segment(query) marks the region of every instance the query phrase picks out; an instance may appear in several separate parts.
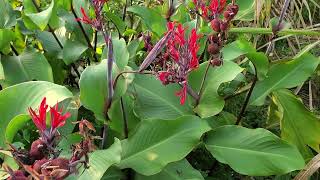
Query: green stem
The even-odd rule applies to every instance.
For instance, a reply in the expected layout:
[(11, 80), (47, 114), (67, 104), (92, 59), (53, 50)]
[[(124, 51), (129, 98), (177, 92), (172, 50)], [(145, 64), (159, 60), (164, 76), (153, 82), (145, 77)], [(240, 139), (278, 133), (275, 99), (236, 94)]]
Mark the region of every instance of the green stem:
[[(239, 28), (232, 28), (227, 32), (232, 33), (242, 33), (257, 34), (261, 34), (272, 35), (272, 32), (271, 28), (256, 28), (246, 27), (243, 27)], [(316, 36), (320, 37), (320, 31), (311, 30), (299, 29), (286, 29), (281, 31), (280, 30), (277, 34), (278, 36), (293, 35), (299, 35)]]

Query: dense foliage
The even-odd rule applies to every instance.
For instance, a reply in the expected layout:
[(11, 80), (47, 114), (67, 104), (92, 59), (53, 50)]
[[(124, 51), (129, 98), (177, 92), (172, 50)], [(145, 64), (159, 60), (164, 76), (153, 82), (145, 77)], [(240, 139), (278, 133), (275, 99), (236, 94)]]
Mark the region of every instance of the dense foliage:
[[(318, 170), (320, 147), (320, 117), (312, 109), (312, 99), (307, 107), (298, 95), (304, 83), (319, 75), (319, 39), (289, 56), (273, 56), (279, 40), (294, 35), (312, 38), (320, 38), (320, 32), (312, 29), (297, 29), (285, 20), (293, 2), (285, 0), (274, 18), (260, 18), (270, 16), (272, 2), (267, 0), (182, 0), (154, 1), (122, 0), (0, 0), (0, 116), (1, 178), (6, 179), (197, 179), (238, 179), (247, 176), (262, 176), (270, 178), (307, 179)], [(252, 118), (252, 109), (261, 111)], [(319, 11), (320, 5), (315, 2), (315, 8)], [(253, 21), (258, 27), (251, 27)]]

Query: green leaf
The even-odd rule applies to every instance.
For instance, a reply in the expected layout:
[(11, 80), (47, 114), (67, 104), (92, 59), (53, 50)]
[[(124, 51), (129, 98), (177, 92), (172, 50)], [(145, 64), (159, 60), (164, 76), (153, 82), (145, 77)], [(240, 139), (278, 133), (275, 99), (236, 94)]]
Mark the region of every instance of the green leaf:
[(211, 127), (213, 129), (223, 126), (228, 125), (234, 125), (236, 123), (236, 119), (237, 119), (233, 114), (223, 111), (222, 112), (215, 116), (210, 117), (205, 119)]
[(23, 82), (28, 81), (35, 80), (39, 80), (53, 82), (53, 78), (51, 66), (50, 65), (43, 54), (39, 52), (27, 52), (18, 56), (4, 56), (4, 57), (1, 61), (3, 66), (5, 77), (6, 77), (5, 82), (8, 85), (12, 85)]
[(111, 20), (113, 24), (114, 24), (121, 35), (125, 32), (126, 28), (126, 24), (125, 24), (120, 17), (113, 13), (109, 12), (105, 12), (107, 18)]
[(320, 61), (320, 58), (317, 58), (309, 54), (302, 55), (298, 58), (291, 61), (279, 63), (272, 66), (269, 70), (267, 74), (267, 78), (261, 81), (258, 81), (251, 96), (250, 101), (250, 105), (263, 105), (265, 98), (273, 91), (278, 89), (287, 88), (292, 88), (297, 86), (301, 84), (311, 76), (317, 67)]
[(122, 141), (123, 152), (122, 155), (122, 159), (119, 165), (122, 168), (131, 168), (143, 175), (152, 175), (160, 172), (168, 163), (180, 160), (186, 156), (197, 145), (202, 134), (211, 129), (210, 128), (207, 122), (195, 116), (185, 116), (174, 120), (151, 119), (142, 121), (139, 126), (134, 135), (125, 140)]
[(141, 18), (143, 22), (149, 29), (150, 30), (156, 33), (159, 37), (166, 32), (166, 22), (165, 18), (160, 15), (159, 13), (154, 10), (145, 7), (139, 6), (131, 6), (126, 10), (129, 12), (135, 13), (136, 14)]
[(160, 173), (150, 176), (137, 175), (135, 179), (140, 180), (204, 180), (204, 179), (200, 172), (192, 167), (189, 162), (185, 159), (182, 160), (177, 162), (169, 163)]
[(243, 127), (231, 125), (221, 127), (209, 132), (205, 141), (206, 147), (219, 162), (227, 164), (233, 169), (241, 174), (253, 176), (264, 176), (284, 174), (296, 170), (302, 169), (304, 166), (304, 160), (296, 147), (289, 144), (270, 132), (264, 129), (248, 129)]
[(5, 79), (5, 77), (3, 67), (1, 61), (1, 55), (0, 58), (0, 81)]
[[(204, 84), (202, 94), (200, 98), (199, 105), (193, 109), (198, 114), (203, 118), (213, 116), (221, 112), (223, 108), (225, 103), (223, 98), (218, 93), (218, 89), (222, 83), (228, 82), (233, 80), (238, 74), (242, 72), (243, 69), (236, 64), (230, 61), (226, 61), (222, 66), (218, 67), (211, 67), (210, 65), (208, 72), (206, 80)], [(188, 82), (195, 91), (198, 92), (201, 85), (201, 80), (205, 73), (206, 68), (209, 62), (206, 62), (201, 64), (199, 68), (191, 73), (188, 78)]]
[(9, 2), (10, 1), (4, 0), (0, 0), (0, 29), (5, 28), (9, 28), (15, 25), (16, 23), (16, 17), (12, 8)]
[(9, 29), (0, 29), (0, 52), (4, 50), (4, 48), (6, 48), (10, 46), (10, 42), (14, 40), (15, 39), (15, 35), (14, 32)]
[(255, 6), (254, 0), (238, 0), (237, 3), (238, 6), (239, 4), (239, 11), (236, 17), (235, 16), (235, 20), (247, 21), (251, 21), (254, 20)]
[[(0, 93), (0, 115), (1, 113), (0, 122), (1, 120), (0, 128), (4, 131), (9, 123), (11, 119), (12, 119), (18, 115), (23, 114), (27, 114), (28, 107), (37, 108), (43, 98), (43, 97), (47, 97), (47, 101), (48, 105), (52, 106), (56, 104), (56, 103), (73, 96), (71, 92), (67, 88), (49, 82), (41, 81), (33, 81), (29, 82), (23, 83), (3, 89)], [(5, 133), (0, 133), (0, 147), (4, 147), (5, 143)], [(22, 96), (24, 98), (18, 98)]]
[(22, 114), (18, 115), (11, 120), (7, 126), (5, 132), (5, 136), (6, 142), (11, 143), (13, 143), (13, 140), (17, 132), (24, 127), (26, 123), (30, 121), (30, 116), (25, 114)]
[[(36, 31), (36, 37), (41, 43), (43, 47), (47, 54), (51, 55), (52, 56), (56, 57), (60, 59), (63, 59), (62, 49), (61, 48), (56, 40), (52, 34), (52, 33), (45, 31)], [(56, 33), (56, 30), (55, 33), (57, 36), (60, 42), (63, 43), (65, 39), (65, 36), (61, 35), (60, 33)]]
[(97, 150), (90, 154), (89, 157), (89, 168), (85, 170), (83, 174), (77, 179), (81, 180), (86, 180), (90, 179), (99, 180), (111, 165), (115, 164), (120, 162), (121, 158), (121, 150), (122, 152), (120, 140), (115, 138), (115, 140), (114, 144), (107, 149), (105, 150)]
[[(125, 137), (124, 131), (124, 127), (123, 112), (121, 108), (121, 103), (120, 98), (119, 100), (113, 101), (109, 111), (108, 113), (110, 118), (109, 127), (117, 132), (123, 136), (121, 137)], [(122, 97), (124, 110), (125, 114), (128, 124), (128, 129), (130, 133), (132, 131), (140, 121), (135, 115), (133, 111), (134, 106), (134, 102), (133, 98), (126, 94), (123, 96)]]
[[(50, 6), (45, 10), (38, 13), (25, 13), (24, 16), (25, 24), (28, 28), (33, 29), (33, 26), (36, 25), (40, 30), (44, 30), (46, 27), (50, 19), (52, 14), (52, 10), (54, 6), (54, 0), (52, 0)], [(29, 19), (33, 24), (34, 22), (34, 25), (28, 25), (29, 23), (28, 24)]]
[(101, 180), (118, 180), (125, 179), (125, 175), (120, 169), (113, 166), (111, 166), (105, 173), (103, 177), (102, 176)]
[(69, 39), (70, 40), (67, 40), (65, 44), (62, 53), (63, 51), (63, 61), (68, 65), (78, 60), (81, 55), (88, 49), (88, 46), (83, 44), (82, 43), (78, 41), (74, 41)]
[(186, 115), (192, 115), (193, 113), (191, 108), (187, 104), (183, 105), (180, 105), (179, 98), (175, 96), (175, 92), (179, 91), (180, 87), (176, 84), (172, 84), (165, 86), (157, 79), (151, 75), (137, 75), (133, 83), (136, 96), (135, 104), (134, 109), (135, 113), (142, 119), (156, 118), (161, 119), (174, 119)]
[(128, 52), (125, 40), (122, 38), (120, 39), (114, 39), (112, 40), (113, 44), (113, 48), (114, 58), (117, 65), (120, 70), (123, 70), (128, 63), (129, 57), (129, 52)]
[(278, 90), (273, 93), (277, 105), (281, 108), (283, 113), (282, 118), (280, 122), (281, 124), (280, 129), (281, 127), (281, 137), (285, 140), (292, 144), (296, 145), (305, 158), (305, 159), (312, 158), (313, 155), (309, 147), (320, 153), (319, 145), (320, 143), (320, 133), (318, 128), (320, 128), (320, 119), (318, 118), (311, 112), (305, 107), (301, 100), (297, 98), (294, 94), (288, 90)]
[[(105, 120), (105, 114), (104, 110), (108, 95), (107, 65), (107, 61), (105, 58), (100, 64), (87, 67), (83, 72), (80, 79), (80, 99), (82, 104), (88, 109), (94, 112), (97, 119), (101, 120)], [(114, 96), (113, 101), (115, 101), (121, 97), (126, 91), (128, 84), (130, 84), (133, 79), (133, 74), (125, 74), (120, 77), (117, 83)], [(113, 68), (112, 77), (114, 78), (118, 75), (120, 71), (116, 64), (113, 64)]]
[(262, 80), (266, 78), (266, 75), (268, 71), (269, 63), (267, 56), (264, 53), (260, 52), (252, 52), (247, 54), (246, 55), (246, 56), (254, 65), (256, 69), (257, 76), (259, 80)]
[(243, 40), (238, 40), (226, 45), (222, 50), (223, 60), (226, 61), (230, 61), (235, 59), (242, 55), (244, 55), (250, 52), (256, 52), (255, 48), (253, 48), (251, 44), (247, 41)]

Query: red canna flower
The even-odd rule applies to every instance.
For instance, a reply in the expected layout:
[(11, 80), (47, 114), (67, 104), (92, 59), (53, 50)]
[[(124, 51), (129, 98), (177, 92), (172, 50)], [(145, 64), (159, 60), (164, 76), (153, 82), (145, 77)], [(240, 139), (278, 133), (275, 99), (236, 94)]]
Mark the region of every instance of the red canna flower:
[(92, 24), (92, 21), (88, 16), (85, 11), (83, 7), (81, 7), (81, 10), (82, 18), (78, 18), (75, 20), (80, 21), (81, 21), (86, 24)]
[(200, 36), (196, 34), (196, 30), (194, 29), (192, 29), (191, 34), (189, 41), (189, 48), (191, 52), (192, 58), (189, 65), (191, 69), (193, 69), (197, 68), (199, 64), (197, 56), (197, 53), (200, 47), (197, 43), (198, 40)]
[(63, 125), (65, 124), (67, 117), (68, 119), (71, 115), (68, 111), (66, 114), (62, 115), (62, 109), (63, 111), (62, 107), (59, 111), (58, 104), (58, 102), (54, 107), (50, 107), (51, 119), (51, 127), (53, 130), (59, 127), (65, 126)]
[(39, 114), (36, 113), (31, 107), (28, 109), (33, 121), (37, 128), (42, 132), (46, 130), (46, 113), (48, 106), (46, 103), (46, 98), (44, 97), (40, 105), (38, 110), (39, 112)]
[(222, 12), (224, 9), (226, 5), (226, 0), (212, 0), (209, 6), (209, 8), (213, 15), (219, 14), (222, 13)]
[(173, 75), (169, 72), (163, 71), (164, 72), (159, 72), (159, 73), (158, 77), (160, 81), (161, 81), (163, 85), (166, 85), (170, 83), (169, 78), (169, 76)]
[(180, 98), (180, 104), (183, 105), (184, 105), (185, 101), (186, 101), (187, 93), (187, 82), (183, 82), (183, 86), (181, 90), (177, 92), (176, 91), (176, 96), (179, 96)]

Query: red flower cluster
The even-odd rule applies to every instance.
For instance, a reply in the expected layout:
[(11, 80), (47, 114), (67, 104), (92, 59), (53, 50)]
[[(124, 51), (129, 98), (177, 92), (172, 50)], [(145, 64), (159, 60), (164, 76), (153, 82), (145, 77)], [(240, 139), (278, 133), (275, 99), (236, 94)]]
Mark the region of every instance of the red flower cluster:
[(60, 135), (56, 128), (61, 127), (66, 123), (66, 119), (70, 117), (70, 113), (62, 114), (63, 108), (59, 109), (58, 104), (53, 107), (50, 107), (51, 119), (51, 128), (47, 128), (46, 123), (46, 115), (48, 107), (46, 103), (46, 98), (44, 98), (40, 105), (37, 114), (32, 108), (28, 108), (33, 121), (39, 130), (40, 134), (39, 138), (32, 142), (30, 150), (24, 149), (19, 149), (10, 144), (13, 157), (19, 166), (19, 169), (14, 171), (8, 166), (4, 165), (4, 168), (10, 176), (8, 179), (19, 179), (23, 180), (32, 179), (52, 179), (61, 180), (72, 174), (76, 174), (79, 167), (76, 167), (80, 164), (84, 164), (85, 168), (89, 168), (87, 164), (89, 160), (88, 152), (89, 153), (95, 150), (94, 141), (95, 137), (90, 133), (95, 131), (94, 127), (88, 120), (82, 120), (75, 123), (79, 125), (79, 133), (82, 137), (81, 142), (74, 144), (71, 150), (73, 155), (69, 158), (63, 157), (59, 157), (60, 151), (57, 146), (60, 139)]
[(181, 90), (175, 94), (180, 97), (180, 104), (184, 104), (187, 96), (187, 79), (188, 73), (199, 66), (198, 58), (197, 53), (199, 49), (199, 45), (197, 42), (200, 36), (197, 34), (195, 29), (192, 29), (190, 36), (187, 40), (185, 37), (185, 28), (180, 24), (176, 25), (174, 22), (170, 22), (167, 24), (168, 32), (166, 33), (171, 33), (171, 36), (166, 45), (167, 49), (164, 55), (165, 58), (163, 63), (163, 67), (162, 71), (158, 72), (158, 77), (161, 82), (165, 85), (172, 83), (178, 83), (183, 86)]
[(93, 5), (96, 17), (97, 18), (92, 19), (87, 15), (84, 8), (82, 6), (80, 10), (81, 10), (82, 18), (76, 18), (76, 21), (80, 21), (86, 24), (88, 24), (92, 26), (94, 28), (98, 30), (101, 30), (102, 28), (101, 21), (103, 20), (102, 18), (101, 11), (104, 5), (107, 1), (108, 0), (92, 0), (92, 5)]
[(195, 3), (196, 9), (197, 11), (201, 9), (203, 18), (208, 19), (206, 20), (211, 20), (216, 17), (220, 14), (221, 14), (224, 9), (226, 4), (226, 0), (211, 0), (209, 4), (205, 4), (207, 3), (203, 0), (193, 0), (194, 5)]
[(57, 103), (54, 107), (50, 107), (51, 119), (51, 128), (49, 129), (46, 128), (46, 113), (48, 106), (46, 103), (46, 98), (43, 98), (38, 110), (39, 114), (36, 113), (31, 107), (28, 109), (34, 123), (42, 135), (43, 132), (44, 134), (46, 130), (47, 131), (55, 132), (56, 128), (61, 127), (65, 124), (66, 119), (70, 117), (72, 115), (68, 112), (64, 115), (62, 115), (62, 107), (59, 111)]

